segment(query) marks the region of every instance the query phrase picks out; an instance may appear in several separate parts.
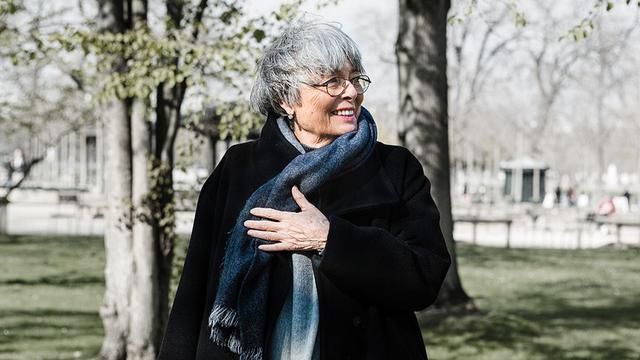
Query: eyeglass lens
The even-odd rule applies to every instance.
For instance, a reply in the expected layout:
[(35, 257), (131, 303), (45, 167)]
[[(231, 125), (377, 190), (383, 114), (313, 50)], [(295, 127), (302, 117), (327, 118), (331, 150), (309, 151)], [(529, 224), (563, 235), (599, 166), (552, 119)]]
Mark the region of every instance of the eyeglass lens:
[[(330, 94), (334, 96), (341, 94), (347, 86), (347, 80), (340, 78), (336, 78), (337, 81), (332, 81), (327, 84), (327, 89)], [(358, 77), (350, 80), (356, 90), (357, 94), (363, 94), (367, 90), (369, 83), (366, 79)]]

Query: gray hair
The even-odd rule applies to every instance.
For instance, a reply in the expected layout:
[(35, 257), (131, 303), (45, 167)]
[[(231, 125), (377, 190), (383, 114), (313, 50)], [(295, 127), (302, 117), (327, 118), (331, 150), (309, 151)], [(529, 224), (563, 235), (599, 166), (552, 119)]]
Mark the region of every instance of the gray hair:
[(360, 52), (355, 42), (336, 25), (324, 22), (299, 20), (286, 28), (282, 34), (268, 47), (258, 64), (255, 82), (252, 88), (250, 98), (252, 106), (255, 110), (265, 115), (274, 112), (279, 114), (286, 115), (280, 104), (298, 104), (300, 100), (299, 87), (304, 82), (318, 81), (321, 77), (338, 72), (348, 63), (352, 66), (353, 70), (364, 74)]

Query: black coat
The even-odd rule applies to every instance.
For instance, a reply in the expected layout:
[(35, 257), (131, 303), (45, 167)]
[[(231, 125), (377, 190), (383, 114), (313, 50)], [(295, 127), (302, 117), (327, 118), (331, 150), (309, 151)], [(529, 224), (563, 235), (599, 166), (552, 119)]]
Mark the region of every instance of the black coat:
[[(372, 156), (358, 168), (325, 184), (318, 191), (304, 195), (330, 219), (330, 230), (323, 255), (310, 254), (318, 291), (320, 320), (319, 325), (320, 354), (322, 359), (426, 359), (426, 352), (414, 312), (433, 304), (451, 261), (439, 225), (439, 213), (430, 194), (430, 184), (416, 158), (406, 148), (378, 143)], [(236, 359), (235, 355), (215, 345), (209, 338), (208, 318), (215, 297), (227, 235), (246, 200), (258, 187), (281, 171), (299, 152), (281, 135), (274, 117), (269, 117), (258, 140), (232, 146), (203, 186), (199, 197), (193, 230), (183, 271), (165, 333), (159, 359), (168, 360), (196, 359), (201, 360)], [(269, 341), (276, 318), (292, 285), (290, 253), (282, 252), (274, 255), (267, 309), (265, 345)]]

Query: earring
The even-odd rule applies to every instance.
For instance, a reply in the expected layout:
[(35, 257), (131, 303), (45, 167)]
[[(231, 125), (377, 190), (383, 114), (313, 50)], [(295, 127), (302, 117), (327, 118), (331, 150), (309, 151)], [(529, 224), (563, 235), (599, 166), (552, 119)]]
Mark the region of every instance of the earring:
[(293, 114), (288, 114), (287, 116), (289, 120), (292, 120), (293, 118)]

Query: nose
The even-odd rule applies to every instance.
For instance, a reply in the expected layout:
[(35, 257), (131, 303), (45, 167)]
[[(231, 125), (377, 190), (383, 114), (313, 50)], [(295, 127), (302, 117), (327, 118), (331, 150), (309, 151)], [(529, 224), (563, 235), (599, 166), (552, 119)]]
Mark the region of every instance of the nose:
[(352, 99), (356, 97), (357, 95), (357, 91), (354, 85), (351, 81), (347, 80), (345, 83), (346, 88), (345, 89), (342, 94), (342, 97), (346, 99)]

